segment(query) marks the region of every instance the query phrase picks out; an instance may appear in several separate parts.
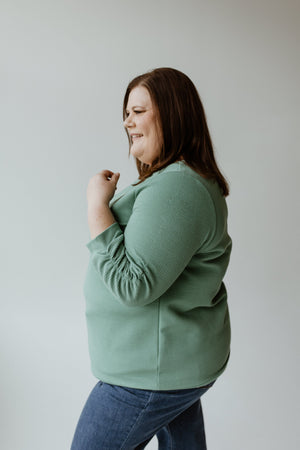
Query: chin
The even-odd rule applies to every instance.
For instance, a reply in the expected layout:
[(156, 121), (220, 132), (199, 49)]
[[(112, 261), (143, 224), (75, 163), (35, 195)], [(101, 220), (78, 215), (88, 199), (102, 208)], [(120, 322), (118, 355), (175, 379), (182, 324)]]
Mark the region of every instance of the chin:
[(146, 160), (145, 156), (143, 151), (139, 151), (136, 149), (131, 149), (131, 154), (134, 158), (138, 159), (141, 163), (148, 165), (151, 165), (153, 161)]
[(144, 160), (143, 155), (138, 152), (135, 151), (131, 151), (131, 155), (135, 158), (139, 160), (141, 162), (145, 164), (147, 163)]

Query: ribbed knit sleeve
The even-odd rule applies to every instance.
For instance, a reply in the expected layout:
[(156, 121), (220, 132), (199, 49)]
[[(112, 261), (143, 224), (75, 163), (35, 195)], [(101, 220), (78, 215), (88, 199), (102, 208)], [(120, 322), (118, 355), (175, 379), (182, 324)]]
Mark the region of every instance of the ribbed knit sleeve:
[(201, 249), (203, 245), (213, 237), (215, 230), (215, 213), (213, 203), (204, 186), (194, 178), (184, 173), (178, 172), (169, 172), (160, 174), (137, 193), (132, 212), (124, 232), (117, 221), (85, 245), (91, 253), (92, 264), (106, 286), (119, 302), (128, 306), (144, 306), (156, 300), (173, 284), (183, 271), (194, 254)]

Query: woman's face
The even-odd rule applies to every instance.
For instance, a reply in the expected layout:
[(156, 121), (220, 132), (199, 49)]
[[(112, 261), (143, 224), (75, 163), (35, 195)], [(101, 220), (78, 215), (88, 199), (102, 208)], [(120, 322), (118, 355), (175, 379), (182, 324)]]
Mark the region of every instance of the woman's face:
[(149, 92), (144, 86), (136, 86), (130, 93), (128, 99), (126, 110), (126, 118), (124, 122), (124, 126), (127, 130), (130, 136), (131, 146), (130, 151), (132, 155), (143, 163), (151, 165), (154, 160), (161, 152), (163, 140), (161, 131), (158, 123), (157, 116), (154, 109)]

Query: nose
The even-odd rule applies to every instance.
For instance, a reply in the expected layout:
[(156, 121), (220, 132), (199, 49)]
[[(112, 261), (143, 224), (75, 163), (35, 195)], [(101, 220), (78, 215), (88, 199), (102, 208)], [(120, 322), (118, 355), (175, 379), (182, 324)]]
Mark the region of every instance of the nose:
[(127, 128), (131, 126), (132, 126), (133, 122), (132, 124), (132, 116), (129, 114), (126, 118), (123, 123), (124, 127)]

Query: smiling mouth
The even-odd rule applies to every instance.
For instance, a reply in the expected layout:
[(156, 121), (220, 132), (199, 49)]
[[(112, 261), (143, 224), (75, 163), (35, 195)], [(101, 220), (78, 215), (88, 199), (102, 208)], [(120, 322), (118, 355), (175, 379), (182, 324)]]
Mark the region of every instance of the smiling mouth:
[(135, 134), (131, 135), (131, 138), (132, 142), (133, 142), (137, 140), (143, 136), (142, 134)]

